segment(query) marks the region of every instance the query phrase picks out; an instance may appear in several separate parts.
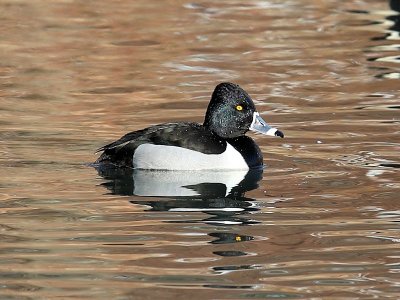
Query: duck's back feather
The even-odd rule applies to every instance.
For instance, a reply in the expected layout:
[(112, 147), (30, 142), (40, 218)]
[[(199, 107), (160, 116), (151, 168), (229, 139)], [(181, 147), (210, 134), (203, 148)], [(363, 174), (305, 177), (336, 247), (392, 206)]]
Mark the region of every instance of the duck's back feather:
[(116, 141), (98, 149), (98, 151), (104, 151), (95, 163), (111, 163), (120, 166), (132, 167), (132, 161), (135, 150), (142, 144), (147, 144), (173, 146), (184, 148), (200, 152), (206, 154), (220, 154), (224, 152), (226, 148), (226, 141), (214, 134), (203, 126), (197, 123), (167, 123), (149, 127), (145, 129), (128, 133)]

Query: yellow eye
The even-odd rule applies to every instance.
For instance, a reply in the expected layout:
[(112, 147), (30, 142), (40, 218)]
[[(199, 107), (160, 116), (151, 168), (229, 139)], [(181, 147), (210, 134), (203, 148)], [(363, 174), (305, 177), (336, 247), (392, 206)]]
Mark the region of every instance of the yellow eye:
[(241, 111), (243, 110), (243, 107), (241, 105), (237, 105), (236, 108), (236, 110)]

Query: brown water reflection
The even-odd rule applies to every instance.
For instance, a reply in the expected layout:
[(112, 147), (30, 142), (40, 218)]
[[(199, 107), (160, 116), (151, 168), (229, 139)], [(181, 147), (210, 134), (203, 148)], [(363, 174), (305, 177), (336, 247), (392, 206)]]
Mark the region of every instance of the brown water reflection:
[[(62, 1), (0, 1), (1, 20), (0, 65), (0, 279), (1, 299), (185, 299), (189, 297), (200, 299), (305, 298), (325, 299), (352, 298), (398, 298), (399, 293), (399, 141), (399, 8), (396, 1), (315, 1), (311, 0), (263, 1), (115, 1), (111, 3)], [(285, 140), (255, 136), (265, 155), (266, 168), (262, 180), (254, 178), (250, 185), (235, 187), (230, 194), (226, 185), (218, 180), (198, 182), (190, 196), (150, 195), (135, 196), (133, 174), (129, 180), (110, 174), (99, 174), (85, 164), (95, 160), (94, 150), (128, 131), (167, 121), (189, 120), (201, 122), (212, 90), (217, 82), (230, 80), (241, 84), (257, 101), (258, 109), (270, 123), (285, 131)], [(149, 190), (160, 191), (159, 187), (171, 181), (162, 176), (149, 185)]]

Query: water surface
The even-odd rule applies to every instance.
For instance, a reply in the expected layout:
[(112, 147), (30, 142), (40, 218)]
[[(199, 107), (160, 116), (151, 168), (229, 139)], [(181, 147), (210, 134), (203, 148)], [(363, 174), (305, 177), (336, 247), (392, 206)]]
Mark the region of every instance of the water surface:
[[(314, 1), (310, 0), (264, 1), (115, 1), (108, 3), (93, 1), (1, 1), (0, 84), (0, 294), (2, 299), (227, 299), (313, 298), (317, 299), (398, 298), (400, 294), (399, 161), (399, 89), (400, 69), (399, 6), (396, 1)], [(94, 150), (130, 131), (163, 122), (187, 120), (201, 122), (213, 88), (221, 81), (232, 81), (241, 85), (255, 100), (259, 111), (267, 121), (285, 132), (285, 140), (252, 135), (263, 150), (266, 167), (261, 174), (192, 174), (100, 172), (86, 165), (96, 159)]]

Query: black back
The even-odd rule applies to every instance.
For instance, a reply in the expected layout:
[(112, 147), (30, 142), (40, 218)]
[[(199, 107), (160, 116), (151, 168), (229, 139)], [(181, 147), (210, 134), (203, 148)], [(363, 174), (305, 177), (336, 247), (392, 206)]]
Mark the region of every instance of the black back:
[(226, 150), (226, 141), (208, 130), (202, 125), (195, 123), (167, 123), (146, 128), (142, 130), (131, 132), (125, 135), (118, 140), (102, 147), (97, 151), (103, 151), (102, 155), (97, 159), (96, 163), (111, 163), (122, 166), (132, 166), (132, 161), (133, 155), (137, 147), (143, 144), (150, 144), (172, 146), (180, 147), (200, 152), (206, 154), (220, 154)]

